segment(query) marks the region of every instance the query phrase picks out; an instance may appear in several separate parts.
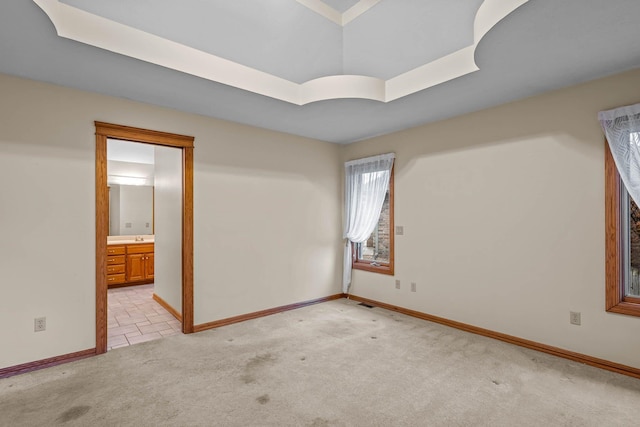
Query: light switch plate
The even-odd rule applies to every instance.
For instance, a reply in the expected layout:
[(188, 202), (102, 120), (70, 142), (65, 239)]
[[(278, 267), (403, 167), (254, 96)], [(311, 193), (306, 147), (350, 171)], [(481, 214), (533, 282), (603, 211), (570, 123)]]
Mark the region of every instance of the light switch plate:
[(404, 231), (403, 226), (396, 226), (395, 229), (396, 229), (395, 232), (396, 230), (396, 235), (403, 235), (404, 233)]

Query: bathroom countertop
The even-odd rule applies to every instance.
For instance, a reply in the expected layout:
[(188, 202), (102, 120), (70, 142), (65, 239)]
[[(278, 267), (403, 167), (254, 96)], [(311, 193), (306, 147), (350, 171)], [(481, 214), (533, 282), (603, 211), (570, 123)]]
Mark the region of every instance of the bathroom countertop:
[(142, 241), (137, 241), (134, 239), (109, 240), (108, 239), (107, 244), (108, 245), (115, 245), (134, 244), (151, 244), (155, 243), (153, 238), (149, 238), (149, 239), (146, 238)]

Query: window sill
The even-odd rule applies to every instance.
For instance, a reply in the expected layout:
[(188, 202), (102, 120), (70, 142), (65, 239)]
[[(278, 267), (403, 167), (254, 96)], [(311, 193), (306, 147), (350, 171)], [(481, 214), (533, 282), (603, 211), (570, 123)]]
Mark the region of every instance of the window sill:
[(355, 261), (352, 265), (353, 269), (372, 272), (381, 274), (390, 275), (394, 275), (394, 270), (392, 265), (388, 264), (382, 264), (378, 266), (371, 265), (371, 262), (365, 262)]
[(640, 304), (633, 302), (622, 301), (617, 304), (607, 309), (607, 312), (622, 314), (627, 315), (640, 317)]

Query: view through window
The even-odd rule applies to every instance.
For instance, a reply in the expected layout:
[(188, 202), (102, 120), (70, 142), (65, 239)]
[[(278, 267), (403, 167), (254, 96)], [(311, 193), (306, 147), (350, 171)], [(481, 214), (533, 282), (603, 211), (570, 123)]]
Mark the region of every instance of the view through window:
[(375, 229), (368, 239), (363, 243), (356, 245), (357, 253), (357, 260), (362, 261), (375, 262), (381, 264), (388, 264), (390, 261), (390, 250), (391, 246), (390, 235), (390, 214), (389, 191), (387, 191), (382, 208), (380, 217)]
[(625, 297), (640, 297), (640, 209), (630, 196), (627, 191), (623, 188), (621, 212), (623, 241), (623, 271), (624, 293)]
[[(378, 222), (372, 234), (362, 243), (358, 244), (354, 244), (354, 252), (353, 268), (385, 274), (394, 275), (394, 238), (393, 234), (394, 226), (394, 204), (393, 200), (394, 194), (394, 171), (392, 167), (389, 179), (389, 184), (382, 207)], [(375, 175), (370, 178), (375, 180)], [(362, 179), (367, 179), (364, 175)]]

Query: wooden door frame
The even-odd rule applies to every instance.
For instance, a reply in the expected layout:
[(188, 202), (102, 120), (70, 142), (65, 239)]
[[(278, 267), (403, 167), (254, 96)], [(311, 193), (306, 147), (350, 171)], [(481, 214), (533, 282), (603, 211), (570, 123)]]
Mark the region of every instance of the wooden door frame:
[(95, 121), (96, 147), (96, 175), (95, 179), (96, 187), (96, 354), (101, 354), (107, 352), (107, 271), (106, 266), (108, 226), (107, 147), (107, 138), (117, 139), (178, 148), (182, 150), (183, 170), (182, 223), (182, 332), (188, 334), (193, 332), (194, 319), (193, 314), (193, 159), (194, 137), (137, 128)]

